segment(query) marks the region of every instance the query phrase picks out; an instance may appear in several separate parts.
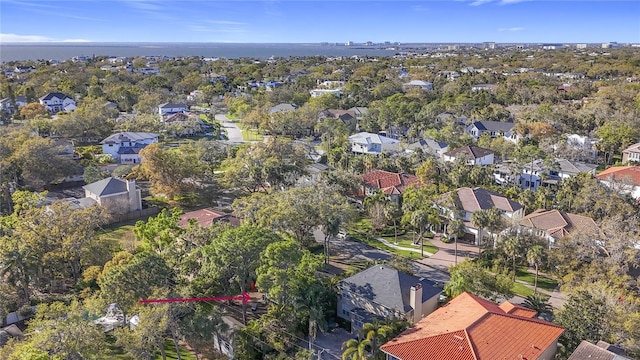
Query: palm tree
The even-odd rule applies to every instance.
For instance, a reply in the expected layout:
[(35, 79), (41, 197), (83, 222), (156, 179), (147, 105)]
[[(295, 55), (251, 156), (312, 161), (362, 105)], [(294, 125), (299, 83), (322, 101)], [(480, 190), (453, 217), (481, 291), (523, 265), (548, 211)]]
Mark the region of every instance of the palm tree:
[(342, 360), (366, 360), (367, 356), (366, 347), (371, 345), (370, 339), (364, 338), (362, 339), (351, 339), (343, 343), (341, 348), (344, 350), (342, 356)]
[(515, 282), (516, 276), (516, 258), (520, 250), (521, 244), (521, 239), (517, 236), (511, 236), (504, 241), (504, 250), (505, 254), (511, 258), (513, 267), (512, 269), (513, 273), (513, 279)]
[(543, 295), (539, 293), (535, 293), (527, 297), (522, 305), (525, 307), (536, 311), (536, 316), (541, 316), (546, 314), (549, 315), (553, 315), (553, 309), (549, 302), (549, 296)]
[(455, 264), (457, 264), (457, 260), (458, 246), (457, 241), (459, 236), (464, 236), (465, 227), (464, 222), (457, 217), (449, 222), (447, 229), (447, 234), (454, 237), (455, 248), (454, 252), (455, 260)]
[(473, 213), (471, 219), (472, 224), (478, 229), (478, 234), (476, 242), (478, 246), (478, 254), (480, 254), (484, 229), (490, 224), (490, 220), (486, 211), (485, 210), (481, 210)]
[(534, 283), (534, 295), (537, 291), (537, 285), (539, 273), (539, 268), (542, 264), (545, 258), (545, 250), (543, 246), (539, 245), (533, 245), (527, 252), (527, 260), (530, 265), (535, 267), (536, 273)]
[(402, 210), (399, 205), (392, 201), (390, 201), (385, 204), (385, 215), (388, 221), (393, 222), (394, 230), (394, 241), (396, 245), (398, 242), (397, 224), (398, 220), (402, 215)]
[(361, 333), (365, 339), (369, 339), (372, 351), (372, 355), (375, 357), (377, 351), (379, 346), (382, 341), (386, 340), (391, 333), (393, 329), (389, 325), (382, 323), (376, 319), (369, 323), (365, 323), (362, 328)]

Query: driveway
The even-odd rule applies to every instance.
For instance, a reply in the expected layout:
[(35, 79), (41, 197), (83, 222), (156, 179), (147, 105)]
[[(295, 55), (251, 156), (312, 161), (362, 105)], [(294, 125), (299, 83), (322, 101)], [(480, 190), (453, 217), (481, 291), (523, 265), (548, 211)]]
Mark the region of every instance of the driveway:
[(225, 114), (216, 114), (215, 116), (216, 120), (219, 120), (226, 132), (228, 138), (228, 142), (233, 143), (241, 143), (245, 142), (242, 137), (242, 133), (238, 126), (233, 122), (227, 118)]
[(341, 359), (342, 355), (342, 351), (341, 347), (344, 342), (354, 337), (344, 329), (340, 328), (336, 328), (324, 334), (320, 333), (319, 332), (313, 346), (315, 355), (321, 354), (316, 358), (324, 360), (332, 360)]

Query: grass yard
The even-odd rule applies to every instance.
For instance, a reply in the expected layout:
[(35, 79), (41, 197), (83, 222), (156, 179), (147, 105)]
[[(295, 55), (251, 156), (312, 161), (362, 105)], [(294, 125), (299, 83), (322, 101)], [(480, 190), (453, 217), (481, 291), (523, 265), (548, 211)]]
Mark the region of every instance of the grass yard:
[[(406, 233), (402, 235), (398, 235), (398, 241), (397, 245), (403, 247), (408, 248), (419, 249), (419, 246), (413, 245), (413, 239), (412, 234)], [(425, 238), (423, 243), (424, 251), (433, 254), (435, 254), (439, 250), (435, 245)], [(384, 236), (380, 236), (389, 242), (395, 245), (395, 236), (391, 235), (391, 236), (386, 235)]]
[(515, 294), (526, 298), (527, 297), (533, 294), (533, 289), (530, 288), (520, 283), (515, 283), (515, 284), (512, 290)]
[[(539, 289), (540, 289), (552, 292), (558, 285), (557, 281), (548, 277), (541, 275), (539, 275), (537, 284)], [(533, 286), (535, 281), (535, 274), (529, 272), (524, 268), (517, 268), (516, 274), (516, 278), (521, 281), (523, 281)]]
[(137, 220), (120, 224), (112, 226), (108, 226), (97, 230), (96, 232), (100, 238), (105, 239), (111, 240), (120, 244), (122, 248), (128, 250), (132, 250), (136, 248), (140, 244), (136, 243), (134, 234), (133, 233), (133, 229)]
[[(171, 360), (178, 359), (178, 356), (173, 341), (170, 339), (165, 339), (164, 344), (165, 351), (167, 360)], [(190, 352), (184, 347), (180, 346), (180, 355), (182, 360), (196, 360), (195, 355)], [(160, 352), (157, 352), (155, 360), (161, 360), (162, 358)]]
[(263, 135), (258, 132), (257, 130), (253, 129), (241, 129), (242, 135), (243, 140), (248, 141), (262, 141), (263, 139)]

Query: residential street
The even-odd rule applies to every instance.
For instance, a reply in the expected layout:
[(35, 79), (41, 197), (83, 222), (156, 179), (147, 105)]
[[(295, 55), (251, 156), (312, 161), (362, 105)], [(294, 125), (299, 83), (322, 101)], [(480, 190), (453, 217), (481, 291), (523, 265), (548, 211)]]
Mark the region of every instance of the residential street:
[(216, 114), (215, 119), (220, 121), (227, 134), (229, 144), (230, 143), (241, 143), (245, 142), (242, 137), (242, 133), (238, 126), (233, 122), (227, 118), (225, 114)]

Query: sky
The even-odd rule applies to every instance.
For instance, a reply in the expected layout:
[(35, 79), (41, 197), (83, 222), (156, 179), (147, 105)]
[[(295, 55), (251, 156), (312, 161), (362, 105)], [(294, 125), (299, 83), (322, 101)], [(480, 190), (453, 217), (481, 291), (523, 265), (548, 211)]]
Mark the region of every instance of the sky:
[(0, 43), (20, 42), (206, 42), (255, 43), (316, 43), (320, 42), (343, 43), (347, 41), (359, 42), (444, 43), (486, 42), (509, 43), (599, 43), (603, 42), (640, 43), (640, 0), (612, 1), (586, 0), (448, 0), (397, 1), (277, 0), (252, 1), (248, 0), (74, 0), (0, 0)]

